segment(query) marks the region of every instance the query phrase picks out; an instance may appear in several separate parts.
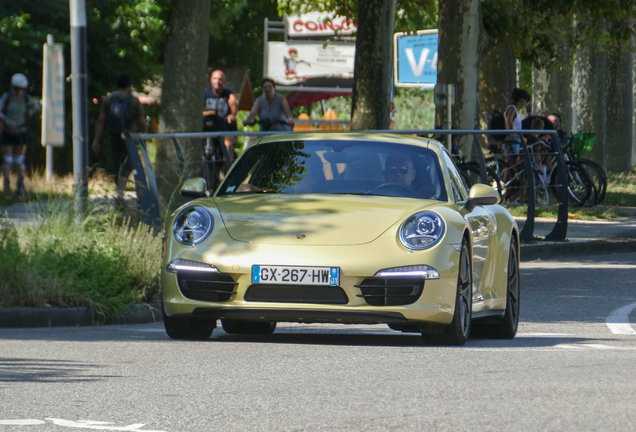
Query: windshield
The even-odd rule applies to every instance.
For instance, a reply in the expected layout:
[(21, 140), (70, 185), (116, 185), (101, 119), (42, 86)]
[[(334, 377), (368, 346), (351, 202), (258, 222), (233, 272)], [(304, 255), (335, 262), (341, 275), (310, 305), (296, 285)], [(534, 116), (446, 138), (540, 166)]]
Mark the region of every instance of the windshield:
[(269, 143), (248, 148), (219, 189), (217, 196), (256, 193), (380, 195), (401, 197), (448, 200), (437, 155), (432, 150), (416, 146), (383, 142), (331, 140), (286, 141)]

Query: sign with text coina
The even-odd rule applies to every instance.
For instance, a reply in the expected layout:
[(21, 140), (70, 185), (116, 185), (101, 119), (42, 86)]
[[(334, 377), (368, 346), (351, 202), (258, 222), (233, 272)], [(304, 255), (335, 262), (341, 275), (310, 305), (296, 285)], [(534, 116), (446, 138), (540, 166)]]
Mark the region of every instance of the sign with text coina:
[(335, 37), (342, 37), (355, 35), (357, 28), (356, 24), (349, 18), (338, 16), (328, 12), (310, 12), (300, 15), (285, 15), (286, 33), (286, 37), (291, 39), (302, 38), (325, 39)]

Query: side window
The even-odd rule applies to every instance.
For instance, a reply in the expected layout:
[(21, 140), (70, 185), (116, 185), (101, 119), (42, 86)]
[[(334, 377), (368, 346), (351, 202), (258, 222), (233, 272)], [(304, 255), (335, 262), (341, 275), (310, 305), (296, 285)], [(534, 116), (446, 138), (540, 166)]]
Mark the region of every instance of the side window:
[(451, 183), (455, 197), (455, 202), (460, 202), (467, 201), (469, 194), (455, 164), (451, 158), (445, 150), (443, 153), (443, 157), (448, 170)]

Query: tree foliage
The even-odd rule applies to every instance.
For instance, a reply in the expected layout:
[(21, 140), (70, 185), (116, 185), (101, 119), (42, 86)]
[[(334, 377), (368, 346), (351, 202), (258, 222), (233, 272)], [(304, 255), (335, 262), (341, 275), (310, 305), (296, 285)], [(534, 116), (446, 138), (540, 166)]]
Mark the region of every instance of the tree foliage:
[(569, 64), (570, 58), (563, 58), (562, 43), (566, 43), (569, 52), (574, 52), (575, 47), (582, 46), (595, 51), (605, 50), (609, 48), (624, 49), (634, 31), (632, 26), (604, 26), (603, 23), (610, 23), (636, 16), (636, 0), (535, 0), (531, 2), (524, 0), (482, 0), (484, 26), (488, 34), (492, 39), (490, 43), (513, 48), (521, 61), (527, 61), (542, 66), (560, 66)]
[(276, 0), (220, 0), (214, 3), (211, 13), (211, 32), (209, 50), (209, 64), (219, 66), (242, 66), (249, 69), (253, 88), (260, 86), (260, 80), (263, 76), (263, 50), (264, 18), (276, 21), (281, 20), (278, 14)]

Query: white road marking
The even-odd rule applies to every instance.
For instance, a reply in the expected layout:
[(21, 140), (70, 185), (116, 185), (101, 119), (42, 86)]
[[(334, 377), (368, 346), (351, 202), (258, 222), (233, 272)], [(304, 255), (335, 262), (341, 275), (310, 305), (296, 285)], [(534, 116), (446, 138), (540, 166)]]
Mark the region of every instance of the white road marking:
[(574, 336), (573, 334), (561, 333), (551, 333), (533, 332), (529, 332), (527, 333), (519, 333), (515, 336), (518, 337), (535, 337), (539, 336), (548, 337), (569, 337)]
[[(58, 426), (73, 428), (98, 430), (121, 431), (152, 432), (166, 432), (164, 431), (148, 430), (142, 429), (146, 424), (133, 424), (126, 426), (119, 427), (115, 426), (108, 426), (113, 424), (112, 422), (108, 422), (87, 420), (80, 420), (74, 421), (55, 418), (44, 418), (47, 420)], [(46, 422), (38, 419), (16, 419), (14, 420), (0, 420), (0, 425), (23, 426), (46, 424)]]
[(554, 346), (556, 347), (554, 348), (583, 350), (587, 349), (606, 350), (635, 350), (636, 347), (626, 347), (612, 346), (601, 344), (559, 344)]
[(113, 422), (108, 422), (85, 420), (74, 421), (54, 418), (46, 418), (46, 420), (52, 421), (55, 425), (73, 428), (100, 430), (123, 431), (155, 432), (165, 432), (163, 431), (143, 430), (139, 428), (145, 427), (145, 424), (134, 424), (122, 427), (110, 426)]
[(636, 309), (636, 302), (630, 304), (614, 310), (607, 319), (606, 323), (609, 328), (613, 334), (622, 335), (635, 335), (636, 331), (632, 328), (630, 323), (629, 316), (634, 309)]
[(19, 419), (17, 420), (0, 420), (0, 425), (16, 425), (20, 426), (31, 425), (38, 425), (45, 424), (45, 422), (41, 420), (33, 419)]

